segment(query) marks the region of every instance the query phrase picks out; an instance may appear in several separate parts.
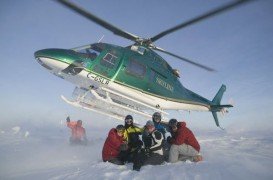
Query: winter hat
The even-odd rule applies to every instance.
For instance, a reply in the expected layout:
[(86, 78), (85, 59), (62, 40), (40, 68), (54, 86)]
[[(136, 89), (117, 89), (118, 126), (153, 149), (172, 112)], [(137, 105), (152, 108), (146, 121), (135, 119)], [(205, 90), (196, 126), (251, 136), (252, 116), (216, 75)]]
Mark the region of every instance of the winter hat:
[(154, 122), (150, 120), (148, 120), (146, 124), (147, 128), (149, 126), (154, 126)]
[(133, 117), (131, 115), (127, 115), (125, 118), (125, 120), (128, 119), (132, 119), (133, 121)]
[(168, 125), (171, 127), (177, 126), (178, 121), (175, 119), (170, 119)]
[(116, 130), (119, 131), (124, 131), (125, 129), (126, 128), (122, 125), (117, 125)]

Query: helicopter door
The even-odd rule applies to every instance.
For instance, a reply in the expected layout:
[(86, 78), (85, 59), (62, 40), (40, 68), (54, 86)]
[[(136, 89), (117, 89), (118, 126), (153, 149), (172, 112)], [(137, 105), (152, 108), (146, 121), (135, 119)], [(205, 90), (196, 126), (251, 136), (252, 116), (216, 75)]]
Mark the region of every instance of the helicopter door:
[(120, 56), (117, 52), (109, 51), (93, 66), (93, 71), (98, 73), (109, 78), (111, 78), (115, 75), (117, 70), (120, 63), (121, 56), (120, 58)]

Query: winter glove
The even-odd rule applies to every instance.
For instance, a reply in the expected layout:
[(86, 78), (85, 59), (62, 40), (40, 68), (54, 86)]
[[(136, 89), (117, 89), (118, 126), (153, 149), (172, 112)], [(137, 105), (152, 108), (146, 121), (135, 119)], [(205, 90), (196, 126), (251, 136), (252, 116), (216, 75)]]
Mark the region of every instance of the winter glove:
[(128, 150), (128, 146), (125, 142), (124, 144), (121, 144), (120, 147), (120, 151), (124, 151)]
[(69, 115), (66, 119), (67, 122), (70, 122), (70, 118)]
[(171, 143), (171, 139), (173, 139), (169, 136), (167, 137), (167, 141), (170, 145)]
[(145, 152), (146, 154), (150, 154), (151, 151), (150, 148), (145, 148)]

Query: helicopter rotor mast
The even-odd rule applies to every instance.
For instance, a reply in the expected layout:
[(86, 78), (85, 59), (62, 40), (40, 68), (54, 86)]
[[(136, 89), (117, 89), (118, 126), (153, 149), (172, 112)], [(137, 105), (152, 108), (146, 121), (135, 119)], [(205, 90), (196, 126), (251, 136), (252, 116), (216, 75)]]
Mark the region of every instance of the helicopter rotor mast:
[(156, 50), (174, 57), (208, 71), (215, 71), (215, 70), (211, 68), (183, 57), (176, 55), (154, 45), (153, 42), (154, 42), (163, 37), (169, 34), (186, 27), (211, 17), (219, 14), (225, 11), (229, 10), (252, 0), (238, 0), (217, 8), (195, 18), (189, 20), (183, 23), (171, 28), (164, 31), (156, 35), (151, 38), (143, 38), (133, 34), (125, 31), (113, 25), (94, 15), (82, 8), (73, 3), (66, 0), (56, 0), (56, 1), (70, 9), (87, 18), (88, 19), (105, 28), (117, 35), (127, 39), (133, 41), (137, 44), (144, 45), (151, 49)]

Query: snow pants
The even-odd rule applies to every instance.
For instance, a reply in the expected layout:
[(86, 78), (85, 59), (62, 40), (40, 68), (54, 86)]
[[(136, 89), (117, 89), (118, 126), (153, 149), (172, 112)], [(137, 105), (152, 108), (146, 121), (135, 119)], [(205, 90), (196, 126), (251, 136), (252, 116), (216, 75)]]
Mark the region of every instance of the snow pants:
[(163, 163), (164, 161), (164, 156), (156, 153), (147, 153), (143, 150), (141, 151), (137, 154), (136, 154), (133, 164), (133, 170), (135, 170), (139, 171), (142, 166), (147, 165), (159, 165)]
[(169, 162), (174, 163), (178, 161), (184, 161), (188, 160), (193, 161), (193, 157), (199, 154), (200, 153), (191, 146), (186, 144), (178, 145), (172, 144), (174, 145), (171, 145), (169, 153)]
[(108, 161), (108, 162), (118, 165), (124, 165), (124, 162), (118, 158), (113, 158), (109, 160)]

